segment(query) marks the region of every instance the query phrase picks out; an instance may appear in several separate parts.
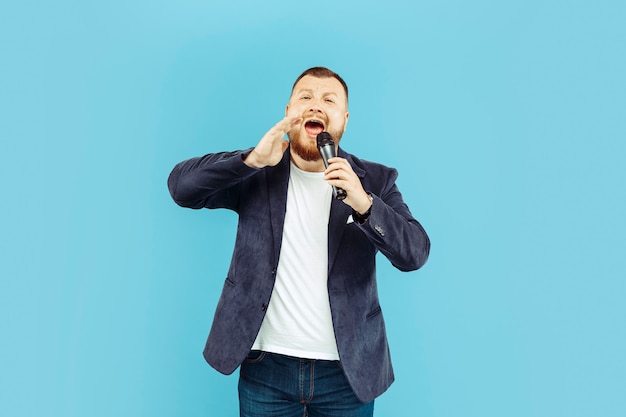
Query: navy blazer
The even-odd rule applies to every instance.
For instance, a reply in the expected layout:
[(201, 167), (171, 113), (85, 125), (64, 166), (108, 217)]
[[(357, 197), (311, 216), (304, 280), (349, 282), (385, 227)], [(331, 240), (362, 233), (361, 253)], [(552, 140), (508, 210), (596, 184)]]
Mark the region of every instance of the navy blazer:
[[(375, 258), (377, 251), (382, 252), (394, 266), (403, 271), (417, 270), (425, 263), (429, 253), (430, 242), (421, 225), (413, 218), (396, 185), (397, 171), (379, 164), (361, 160), (339, 148), (338, 155), (346, 159), (360, 179), (365, 190), (374, 197), (369, 219), (362, 225), (348, 221), (353, 209), (346, 204), (333, 198), (328, 228), (328, 290), (333, 323), (341, 365), (354, 392), (361, 401), (368, 402), (384, 392), (394, 380), (383, 318), (377, 292)], [(241, 364), (248, 354), (260, 328), (273, 290), (280, 253), (285, 215), (290, 164), (289, 150), (277, 166), (259, 169), (248, 167), (243, 161), (250, 150), (211, 154), (178, 163), (168, 178), (168, 185), (172, 197), (178, 205), (193, 208), (228, 208), (238, 213), (239, 218), (234, 252), (204, 352), (206, 361), (221, 373), (230, 374)]]

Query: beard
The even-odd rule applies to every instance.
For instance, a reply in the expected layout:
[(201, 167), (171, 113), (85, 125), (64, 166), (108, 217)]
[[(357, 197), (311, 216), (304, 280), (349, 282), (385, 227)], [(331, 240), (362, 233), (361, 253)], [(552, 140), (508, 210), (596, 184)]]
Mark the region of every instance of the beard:
[[(298, 130), (288, 132), (291, 150), (303, 160), (311, 162), (318, 161), (322, 159), (318, 149), (316, 140), (309, 140), (308, 136), (303, 137), (302, 130), (298, 129)], [(343, 132), (339, 131), (328, 131), (336, 144), (338, 144), (342, 136)]]

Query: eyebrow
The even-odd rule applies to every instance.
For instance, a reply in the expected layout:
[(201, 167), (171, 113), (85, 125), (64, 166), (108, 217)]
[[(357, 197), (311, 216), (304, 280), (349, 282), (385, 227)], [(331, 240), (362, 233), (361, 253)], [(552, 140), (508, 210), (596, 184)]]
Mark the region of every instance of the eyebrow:
[[(313, 94), (313, 89), (303, 88), (296, 91), (297, 94), (300, 94), (304, 92), (311, 94)], [(327, 91), (322, 94), (323, 95), (333, 95), (338, 96), (337, 92)]]

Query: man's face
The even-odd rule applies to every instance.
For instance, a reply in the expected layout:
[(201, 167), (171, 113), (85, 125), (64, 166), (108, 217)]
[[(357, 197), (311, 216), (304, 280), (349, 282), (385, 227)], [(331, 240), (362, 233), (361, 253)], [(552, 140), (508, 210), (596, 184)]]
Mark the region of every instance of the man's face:
[(292, 151), (302, 158), (307, 161), (316, 161), (321, 159), (316, 142), (317, 135), (323, 131), (328, 132), (338, 144), (346, 127), (349, 116), (346, 93), (341, 83), (335, 78), (322, 78), (306, 75), (296, 84), (286, 109), (286, 116), (295, 115), (302, 117), (303, 121), (288, 132)]

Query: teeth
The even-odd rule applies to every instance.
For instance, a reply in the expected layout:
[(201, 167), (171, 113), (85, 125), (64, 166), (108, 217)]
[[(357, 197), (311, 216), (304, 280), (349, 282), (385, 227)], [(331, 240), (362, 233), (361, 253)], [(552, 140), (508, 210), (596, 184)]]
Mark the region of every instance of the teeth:
[(306, 122), (308, 123), (315, 123), (320, 125), (324, 128), (325, 127), (323, 122), (315, 119), (311, 119)]

